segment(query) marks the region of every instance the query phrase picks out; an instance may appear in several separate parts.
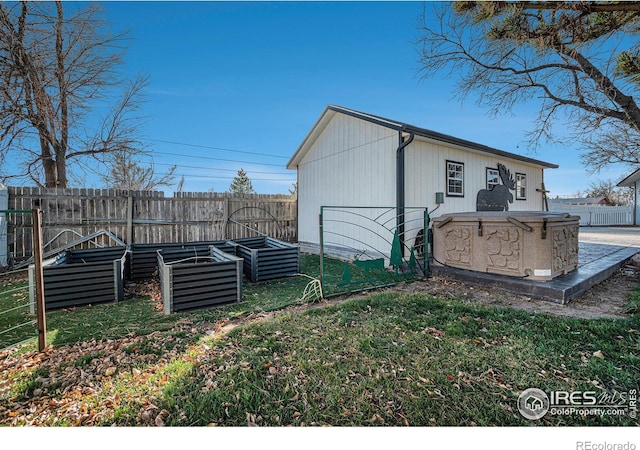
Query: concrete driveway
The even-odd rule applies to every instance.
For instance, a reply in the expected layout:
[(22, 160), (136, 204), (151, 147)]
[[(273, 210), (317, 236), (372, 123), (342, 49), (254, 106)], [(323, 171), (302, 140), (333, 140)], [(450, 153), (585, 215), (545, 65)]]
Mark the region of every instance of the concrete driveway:
[(579, 234), (579, 242), (594, 243), (614, 245), (630, 247), (640, 247), (640, 227), (580, 227)]

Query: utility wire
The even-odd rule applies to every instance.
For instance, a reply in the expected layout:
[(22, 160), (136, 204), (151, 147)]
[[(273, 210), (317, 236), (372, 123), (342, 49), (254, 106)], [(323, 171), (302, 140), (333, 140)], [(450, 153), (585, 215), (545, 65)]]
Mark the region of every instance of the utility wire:
[[(197, 175), (187, 174), (175, 173), (172, 175), (180, 177), (183, 176), (186, 178), (198, 178), (211, 179), (228, 180), (232, 180), (236, 177), (213, 176), (205, 175)], [(286, 182), (293, 182), (297, 181), (295, 179), (283, 178), (250, 178), (251, 181), (263, 181)]]
[[(230, 162), (240, 163), (247, 164), (255, 163), (256, 162), (236, 160), (218, 158), (202, 156), (185, 155), (176, 153), (164, 152), (157, 151), (153, 151), (154, 154), (180, 157), (201, 159), (210, 160)], [(260, 165), (278, 167), (283, 167), (283, 165), (279, 164), (259, 163)]]
[(391, 136), (386, 136), (367, 142), (360, 144), (331, 153), (311, 160), (305, 161), (299, 165), (307, 165), (318, 161), (323, 159), (332, 158), (338, 155), (372, 144), (397, 137), (393, 135), (389, 135)]
[[(163, 163), (159, 163), (154, 161), (150, 161), (149, 164), (153, 164), (155, 166), (166, 166), (170, 167), (177, 166), (177, 168), (182, 168), (199, 169), (217, 171), (237, 172), (237, 169), (215, 168), (211, 168), (200, 166), (196, 166), (177, 164)], [(247, 172), (254, 173), (276, 175), (286, 175), (286, 173), (280, 172), (258, 171), (251, 170), (247, 170)]]
[[(216, 180), (232, 180), (236, 177), (231, 177), (203, 175), (197, 175), (178, 173), (174, 173), (173, 175), (178, 177), (207, 179)], [(251, 181), (262, 181), (285, 182), (290, 182), (292, 183), (296, 181), (295, 179), (283, 178), (251, 178)], [(153, 162), (154, 165), (173, 166), (175, 165), (179, 167), (186, 167), (209, 170), (221, 170), (238, 172), (232, 169), (207, 169), (206, 167), (198, 166), (182, 166), (178, 164), (170, 164)], [(103, 173), (91, 167), (82, 161), (76, 161), (79, 165), (84, 167), (85, 171), (93, 173), (100, 176)], [(287, 175), (283, 173), (270, 172), (258, 172), (263, 174), (284, 175)]]
[[(288, 159), (288, 157), (284, 156), (277, 155), (257, 152), (252, 152), (235, 149), (224, 148), (211, 146), (202, 145), (185, 143), (153, 139), (143, 138), (143, 140), (154, 142), (164, 143), (199, 148), (211, 149), (215, 150), (246, 154), (261, 156), (277, 158)], [(183, 156), (189, 156), (187, 155), (180, 155)], [(155, 153), (161, 153), (159, 152), (154, 152)]]

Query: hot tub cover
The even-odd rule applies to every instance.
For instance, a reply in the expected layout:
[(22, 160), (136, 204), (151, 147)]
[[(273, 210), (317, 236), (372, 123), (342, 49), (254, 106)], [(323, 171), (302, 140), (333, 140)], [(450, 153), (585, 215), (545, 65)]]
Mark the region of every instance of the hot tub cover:
[(529, 211), (491, 212), (450, 213), (433, 219), (433, 257), (436, 264), (490, 273), (529, 278), (533, 280), (546, 281), (576, 269), (578, 264), (578, 245), (579, 217), (561, 213)]

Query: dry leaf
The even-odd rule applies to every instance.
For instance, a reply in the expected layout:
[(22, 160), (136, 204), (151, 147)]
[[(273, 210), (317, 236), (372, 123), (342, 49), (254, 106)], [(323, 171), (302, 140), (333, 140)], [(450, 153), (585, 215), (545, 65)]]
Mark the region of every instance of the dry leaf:
[(445, 335), (445, 332), (432, 327), (426, 327), (422, 332), (422, 334), (429, 334), (437, 338)]
[(604, 358), (602, 351), (598, 350), (594, 352), (593, 355), (595, 357), (602, 359)]

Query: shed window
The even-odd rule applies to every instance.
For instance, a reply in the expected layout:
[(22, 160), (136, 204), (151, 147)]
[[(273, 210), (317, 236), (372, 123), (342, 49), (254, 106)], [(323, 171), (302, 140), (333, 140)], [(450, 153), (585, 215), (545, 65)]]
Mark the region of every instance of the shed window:
[(447, 195), (451, 196), (464, 197), (464, 163), (455, 162), (451, 161), (446, 161), (446, 173)]
[(498, 169), (488, 168), (486, 170), (486, 188), (487, 190), (491, 190), (496, 186), (500, 184), (500, 181)]
[(516, 199), (519, 200), (526, 200), (526, 174), (518, 173), (516, 173)]

